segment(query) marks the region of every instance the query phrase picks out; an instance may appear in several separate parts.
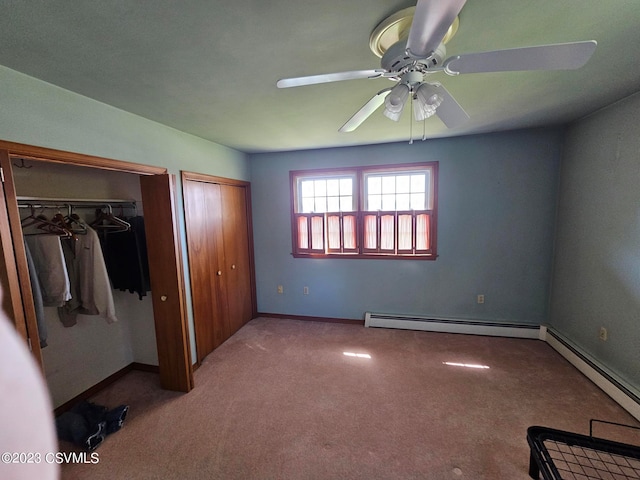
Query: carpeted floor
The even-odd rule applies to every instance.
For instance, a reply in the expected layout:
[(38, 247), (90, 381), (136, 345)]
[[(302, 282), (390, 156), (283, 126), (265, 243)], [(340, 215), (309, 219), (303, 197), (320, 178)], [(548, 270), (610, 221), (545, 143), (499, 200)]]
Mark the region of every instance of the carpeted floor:
[[(366, 328), (352, 325), (263, 318), (253, 320), (206, 358), (195, 374), (195, 389), (187, 394), (162, 391), (156, 374), (132, 372), (93, 398), (94, 402), (111, 407), (128, 403), (131, 409), (123, 429), (109, 437), (98, 449), (99, 464), (63, 464), (62, 479), (427, 479), (527, 479), (529, 452), (526, 440), (526, 427), (536, 424), (588, 434), (590, 417), (636, 425), (633, 418), (542, 341)], [(601, 427), (595, 434), (640, 445), (639, 435)]]

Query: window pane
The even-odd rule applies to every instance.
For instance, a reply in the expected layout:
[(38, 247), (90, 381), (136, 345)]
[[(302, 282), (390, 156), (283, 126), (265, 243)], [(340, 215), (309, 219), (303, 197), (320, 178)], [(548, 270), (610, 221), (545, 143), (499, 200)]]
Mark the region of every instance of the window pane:
[(347, 212), (352, 211), (354, 210), (353, 205), (353, 197), (351, 196), (346, 196), (346, 195), (340, 197), (340, 211)]
[(426, 209), (425, 200), (425, 194), (421, 193), (415, 193), (411, 194), (411, 200), (410, 209), (417, 210), (424, 210)]
[(396, 191), (396, 187), (395, 176), (384, 176), (386, 177), (382, 177), (382, 193), (384, 194), (395, 193)]
[(339, 197), (335, 196), (337, 197), (328, 197), (327, 200), (327, 206), (328, 212), (336, 212), (340, 211), (340, 201)]
[(340, 181), (337, 179), (329, 179), (326, 183), (326, 192), (327, 196), (339, 196), (340, 192)]
[(315, 180), (314, 182), (314, 186), (315, 190), (314, 194), (316, 197), (325, 196), (326, 196), (326, 185), (327, 181), (325, 179), (321, 179), (319, 180)]
[(382, 209), (382, 196), (380, 195), (369, 195), (368, 202), (368, 206), (367, 210), (370, 211), (377, 211)]
[(311, 198), (303, 198), (302, 203), (302, 209), (300, 213), (309, 213), (313, 211), (314, 209), (314, 199), (313, 197)]
[(394, 194), (390, 194), (386, 195), (382, 195), (382, 206), (381, 210), (386, 211), (392, 211), (396, 210), (396, 207), (395, 202), (396, 198)]
[(425, 182), (425, 174), (413, 174), (415, 175), (411, 175), (411, 191), (414, 192), (424, 192), (425, 190), (426, 183)]
[(411, 177), (408, 175), (404, 175), (400, 176), (396, 176), (396, 189), (397, 193), (408, 193), (410, 192), (411, 182)]
[(367, 182), (367, 193), (370, 194), (378, 194), (382, 192), (381, 179), (380, 177), (375, 177), (369, 176)]
[(352, 196), (353, 194), (353, 180), (350, 178), (342, 178), (339, 182), (340, 195), (347, 195)]
[(298, 213), (305, 213), (335, 211), (354, 211), (354, 206), (353, 202), (354, 178), (345, 178), (335, 177), (333, 178), (318, 178), (311, 180), (299, 180), (300, 190), (300, 196), (298, 199)]
[(410, 208), (410, 196), (407, 192), (402, 194), (397, 194), (396, 199), (396, 210), (409, 210)]
[(312, 180), (305, 180), (301, 181), (301, 193), (303, 197), (313, 197), (314, 195), (314, 181)]

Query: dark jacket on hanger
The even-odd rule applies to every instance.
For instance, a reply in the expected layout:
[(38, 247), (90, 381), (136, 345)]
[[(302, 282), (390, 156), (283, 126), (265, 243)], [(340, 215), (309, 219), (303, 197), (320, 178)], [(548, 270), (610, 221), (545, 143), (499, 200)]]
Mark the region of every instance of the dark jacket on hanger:
[(140, 299), (150, 291), (149, 271), (144, 224), (144, 219), (141, 215), (124, 219), (132, 225), (129, 231), (114, 233), (106, 233), (100, 236), (107, 268), (113, 288), (132, 293), (138, 293)]

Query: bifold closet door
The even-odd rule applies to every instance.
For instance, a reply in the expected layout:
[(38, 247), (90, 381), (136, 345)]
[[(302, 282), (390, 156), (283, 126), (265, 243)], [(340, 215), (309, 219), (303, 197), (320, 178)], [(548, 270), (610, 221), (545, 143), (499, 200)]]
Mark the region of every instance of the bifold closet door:
[(145, 226), (157, 347), (161, 386), (166, 389), (188, 392), (193, 388), (193, 374), (186, 311), (182, 257), (176, 221), (175, 192), (175, 177), (167, 174), (144, 176), (140, 177), (140, 184), (145, 216)]
[[(249, 231), (248, 198), (247, 186), (232, 185), (187, 179), (183, 173), (183, 190), (194, 321), (198, 362), (203, 359), (253, 317), (254, 308), (253, 279), (251, 257), (251, 244)], [(192, 174), (198, 178), (207, 176)]]
[(231, 336), (252, 318), (253, 310), (251, 291), (251, 272), (249, 260), (250, 244), (249, 246), (246, 188), (237, 186), (221, 185), (221, 206), (223, 214), (223, 221), (222, 230), (225, 256), (224, 271), (227, 295), (229, 326)]
[(222, 283), (222, 263), (224, 259), (223, 242), (221, 234), (222, 220), (220, 205), (220, 190), (219, 185), (187, 180), (183, 185), (191, 289), (198, 362), (228, 338), (229, 328), (227, 322), (227, 305)]

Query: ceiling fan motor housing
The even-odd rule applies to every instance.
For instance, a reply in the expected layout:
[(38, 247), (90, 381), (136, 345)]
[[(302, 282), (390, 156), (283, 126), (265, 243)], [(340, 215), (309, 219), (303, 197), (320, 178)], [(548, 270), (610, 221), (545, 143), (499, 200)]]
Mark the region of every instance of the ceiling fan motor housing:
[(392, 72), (403, 72), (403, 70), (411, 70), (415, 66), (420, 66), (420, 70), (442, 66), (441, 65), (446, 55), (446, 49), (443, 43), (427, 58), (417, 60), (409, 56), (406, 50), (406, 40), (402, 40), (391, 46), (384, 54), (381, 60), (381, 66), (386, 70)]

